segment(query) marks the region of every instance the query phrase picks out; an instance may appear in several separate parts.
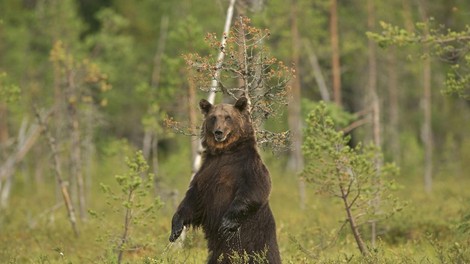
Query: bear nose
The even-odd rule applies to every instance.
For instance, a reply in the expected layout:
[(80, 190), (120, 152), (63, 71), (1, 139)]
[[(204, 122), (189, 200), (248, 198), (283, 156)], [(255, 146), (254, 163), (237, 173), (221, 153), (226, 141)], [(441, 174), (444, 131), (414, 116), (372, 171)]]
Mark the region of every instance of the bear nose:
[(224, 133), (220, 130), (216, 130), (215, 132), (214, 130), (214, 134), (217, 136), (222, 136), (223, 134)]

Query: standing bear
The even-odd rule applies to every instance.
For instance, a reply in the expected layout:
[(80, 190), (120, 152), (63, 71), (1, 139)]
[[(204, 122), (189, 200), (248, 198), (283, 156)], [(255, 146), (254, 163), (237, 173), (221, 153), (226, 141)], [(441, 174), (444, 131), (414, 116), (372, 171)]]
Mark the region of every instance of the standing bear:
[(204, 99), (200, 101), (200, 107), (204, 115), (204, 121), (202, 127), (202, 144), (205, 149), (202, 165), (193, 178), (185, 195), (172, 219), (172, 229), (169, 241), (174, 242), (180, 235), (184, 226), (202, 227), (208, 243), (209, 256), (208, 263), (230, 263), (233, 256), (249, 256), (248, 263), (254, 263), (256, 258), (264, 258), (266, 262), (272, 264), (281, 263), (277, 242), (275, 222), (268, 200), (271, 188), (270, 175), (257, 150), (254, 130), (249, 117), (247, 101), (246, 97), (241, 97), (234, 105), (228, 104), (213, 105)]

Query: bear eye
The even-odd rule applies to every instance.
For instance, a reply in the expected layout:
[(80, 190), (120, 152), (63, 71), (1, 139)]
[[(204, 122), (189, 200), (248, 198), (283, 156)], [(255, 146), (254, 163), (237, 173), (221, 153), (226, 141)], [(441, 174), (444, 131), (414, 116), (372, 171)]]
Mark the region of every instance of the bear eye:
[(229, 116), (225, 116), (225, 120), (227, 121), (231, 121), (232, 118)]
[(216, 120), (216, 116), (211, 116), (210, 119), (211, 122), (215, 122)]

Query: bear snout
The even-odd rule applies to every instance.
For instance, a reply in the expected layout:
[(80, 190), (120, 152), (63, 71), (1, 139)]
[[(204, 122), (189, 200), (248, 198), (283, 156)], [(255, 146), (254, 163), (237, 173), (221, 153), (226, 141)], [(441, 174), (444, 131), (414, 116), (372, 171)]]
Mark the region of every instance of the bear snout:
[(213, 132), (215, 140), (218, 142), (222, 142), (226, 139), (227, 135), (225, 135), (225, 134), (222, 130), (218, 129)]
[(223, 136), (223, 131), (219, 130), (215, 130), (217, 131), (214, 131), (215, 136)]

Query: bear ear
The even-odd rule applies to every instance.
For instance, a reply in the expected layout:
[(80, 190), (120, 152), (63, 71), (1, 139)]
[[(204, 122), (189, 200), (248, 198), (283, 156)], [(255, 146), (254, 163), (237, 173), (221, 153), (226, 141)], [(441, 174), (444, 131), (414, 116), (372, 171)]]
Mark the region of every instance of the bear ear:
[(209, 112), (212, 107), (212, 104), (206, 100), (205, 99), (201, 99), (201, 101), (199, 103), (200, 108), (203, 114), (205, 115)]
[(246, 97), (240, 97), (236, 102), (234, 106), (236, 108), (241, 112), (244, 112), (242, 111), (246, 110), (248, 104), (247, 99)]

